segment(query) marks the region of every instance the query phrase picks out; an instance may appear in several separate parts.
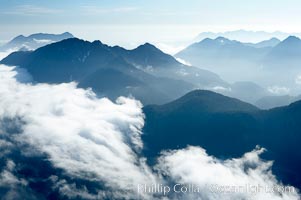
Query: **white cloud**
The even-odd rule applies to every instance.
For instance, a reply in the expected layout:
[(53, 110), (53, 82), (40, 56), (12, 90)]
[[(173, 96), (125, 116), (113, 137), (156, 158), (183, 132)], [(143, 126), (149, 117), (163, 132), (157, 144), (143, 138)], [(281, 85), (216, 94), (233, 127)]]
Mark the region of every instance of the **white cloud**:
[(155, 43), (158, 48), (164, 52), (169, 54), (173, 55), (179, 52), (184, 49), (185, 49), (186, 46), (173, 44), (159, 43)]
[(269, 88), (268, 86), (268, 91), (273, 94), (278, 95), (285, 95), (290, 93), (290, 89), (286, 87), (282, 86), (270, 86)]
[(176, 57), (175, 59), (179, 62), (183, 64), (189, 66), (193, 66), (191, 64), (183, 59), (179, 58)]
[(26, 185), (27, 183), (26, 181), (21, 179), (21, 180), (14, 176), (12, 172), (13, 171), (15, 167), (15, 163), (13, 161), (9, 160), (8, 160), (4, 169), (0, 174), (0, 187), (2, 186), (6, 187), (11, 184), (12, 188), (19, 184), (22, 185)]
[(2, 12), (3, 14), (14, 15), (23, 15), (30, 16), (43, 15), (56, 14), (61, 13), (64, 11), (57, 9), (53, 9), (45, 7), (43, 7), (32, 5), (19, 5), (14, 8), (15, 9), (9, 10)]
[(210, 91), (211, 89), (215, 91), (219, 91), (224, 92), (225, 91), (229, 91), (229, 92), (233, 90), (229, 87), (228, 88), (221, 86), (214, 86), (213, 88), (209, 88)]
[[(268, 188), (272, 188), (276, 186), (280, 187), (284, 186), (276, 180), (271, 171), (272, 162), (267, 162), (260, 159), (259, 156), (264, 150), (259, 148), (249, 153), (246, 153), (242, 158), (224, 160), (220, 160), (206, 154), (205, 150), (199, 147), (189, 147), (185, 149), (165, 152), (160, 158), (157, 167), (160, 171), (171, 178), (174, 182), (183, 184), (184, 186), (192, 188), (194, 187), (194, 191), (201, 191), (196, 193), (191, 192), (185, 195), (186, 199), (200, 199), (217, 200), (221, 199), (226, 200), (238, 199), (257, 200), (265, 200), (274, 199), (272, 200), (285, 199), (290, 200), (299, 199), (297, 192), (291, 187), (291, 193), (276, 193), (263, 191), (257, 192), (254, 190), (247, 191), (247, 186), (260, 186)], [(235, 193), (235, 189), (241, 188), (242, 193), (238, 189)]]
[(8, 56), (8, 55), (14, 51), (14, 49), (10, 49), (12, 50), (4, 51), (6, 52), (0, 51), (0, 61), (4, 58)]
[(104, 14), (121, 13), (126, 13), (136, 11), (139, 9), (136, 7), (124, 7), (106, 8), (102, 7), (88, 6), (81, 6), (81, 13), (87, 15), (97, 15)]
[[(16, 165), (12, 160), (6, 160), (6, 162), (5, 166), (0, 166), (4, 168), (2, 170), (0, 173), (0, 181), (1, 195), (1, 199), (5, 200), (18, 199), (30, 199), (35, 200), (34, 196), (32, 196), (30, 191), (26, 189), (28, 184), (26, 180), (18, 177), (14, 175), (14, 172)], [(3, 193), (3, 190), (7, 192)]]
[(36, 43), (41, 44), (48, 44), (56, 42), (51, 40), (45, 39), (33, 39)]
[(41, 84), (34, 85), (18, 83), (15, 79), (16, 72), (7, 67), (0, 66), (0, 116), (10, 118), (21, 117), (25, 123), (22, 128), (23, 132), (18, 138), (18, 142), (30, 144), (39, 151), (47, 154), (55, 167), (63, 169), (69, 174), (78, 178), (99, 181), (103, 181), (106, 187), (112, 188), (118, 195), (118, 191), (127, 191), (124, 195), (135, 196), (136, 186), (139, 183), (151, 182), (155, 179), (144, 162), (144, 159), (137, 156), (142, 146), (140, 136), (144, 121), (140, 103), (134, 100), (121, 97), (114, 103), (105, 98), (97, 99), (94, 94), (89, 90), (77, 89), (75, 83), (55, 85)]
[(301, 85), (301, 75), (298, 75), (295, 79), (295, 83), (299, 85)]

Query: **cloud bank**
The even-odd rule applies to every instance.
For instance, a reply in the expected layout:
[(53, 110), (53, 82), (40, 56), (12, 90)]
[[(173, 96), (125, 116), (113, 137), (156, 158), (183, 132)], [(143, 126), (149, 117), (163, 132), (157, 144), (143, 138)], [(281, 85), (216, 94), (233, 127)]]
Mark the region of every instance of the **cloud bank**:
[[(205, 150), (199, 147), (192, 147), (192, 146), (182, 150), (168, 151), (164, 152), (160, 158), (157, 167), (161, 173), (170, 178), (173, 183), (181, 183), (184, 191), (181, 198), (186, 199), (201, 199), (216, 200), (223, 199), (227, 200), (238, 199), (266, 200), (271, 199), (277, 200), (284, 199), (291, 200), (299, 198), (295, 188), (287, 186), (284, 186), (276, 180), (271, 171), (272, 162), (262, 161), (259, 156), (265, 149), (258, 148), (251, 152), (247, 153), (240, 158), (224, 160), (221, 160), (213, 157), (206, 154)], [(175, 188), (181, 191), (181, 186)], [(188, 192), (185, 192), (186, 188), (188, 188)], [(189, 189), (194, 191), (189, 192)]]
[[(141, 139), (141, 130), (144, 124), (144, 116), (139, 101), (123, 97), (118, 98), (115, 103), (105, 98), (100, 99), (90, 90), (77, 89), (76, 83), (54, 85), (44, 84), (34, 84), (18, 81), (19, 73), (13, 68), (0, 65), (0, 194), (6, 199), (15, 199), (21, 197), (25, 199), (47, 199), (51, 198), (74, 199), (163, 199), (260, 199), (298, 199), (298, 192), (259, 193), (255, 195), (250, 193), (232, 193), (225, 195), (221, 192), (211, 191), (208, 185), (233, 185), (238, 186), (246, 184), (283, 187), (272, 174), (270, 168), (273, 163), (260, 160), (259, 155), (264, 150), (258, 149), (246, 154), (241, 158), (225, 160), (220, 160), (206, 154), (205, 150), (199, 147), (194, 147), (173, 151), (165, 151), (158, 159), (158, 163), (153, 167), (146, 164), (146, 160), (140, 152), (144, 145)], [(167, 194), (137, 191), (137, 186), (142, 184), (149, 185), (159, 184), (171, 186), (176, 183), (187, 184), (196, 184), (200, 189), (199, 193), (171, 193)]]
[(36, 151), (46, 154), (54, 167), (62, 169), (68, 174), (73, 177), (101, 182), (108, 188), (115, 191), (114, 195), (119, 192), (123, 195), (121, 191), (128, 191), (127, 194), (132, 193), (138, 183), (153, 181), (154, 177), (149, 171), (148, 167), (144, 164), (144, 160), (138, 157), (139, 152), (142, 147), (140, 136), (144, 121), (140, 103), (134, 100), (121, 97), (114, 103), (105, 98), (97, 99), (94, 93), (89, 90), (77, 89), (75, 83), (55, 85), (41, 84), (34, 85), (18, 83), (15, 78), (16, 72), (7, 67), (1, 66), (0, 75), (0, 115), (2, 119), (19, 119), (22, 121), (21, 132), (14, 140), (19, 143), (25, 143), (31, 146)]

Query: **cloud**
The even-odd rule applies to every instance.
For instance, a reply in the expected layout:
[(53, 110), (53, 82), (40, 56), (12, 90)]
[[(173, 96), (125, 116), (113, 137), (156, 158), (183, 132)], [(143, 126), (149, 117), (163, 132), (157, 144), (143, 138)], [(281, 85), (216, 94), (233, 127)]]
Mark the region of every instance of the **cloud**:
[(1, 199), (5, 200), (18, 199), (29, 199), (33, 200), (38, 199), (33, 195), (32, 194), (33, 192), (27, 187), (28, 183), (25, 179), (16, 177), (14, 174), (15, 168), (16, 168), (16, 164), (11, 160), (7, 160), (4, 167), (0, 173), (0, 183)]
[(232, 90), (229, 86), (228, 88), (221, 86), (216, 86), (212, 88), (209, 88), (209, 91), (211, 89), (218, 92), (220, 91), (221, 92), (226, 92), (224, 91), (231, 92)]
[(191, 64), (183, 59), (179, 58), (175, 58), (177, 61), (183, 64), (189, 66), (193, 66)]
[(143, 159), (138, 156), (142, 146), (140, 136), (144, 121), (140, 103), (134, 100), (121, 97), (114, 103), (105, 98), (97, 99), (94, 93), (89, 90), (77, 89), (75, 83), (55, 85), (41, 84), (34, 85), (18, 83), (15, 78), (16, 72), (7, 67), (0, 66), (0, 114), (1, 118), (6, 118), (13, 119), (18, 117), (22, 119), (22, 133), (16, 138), (17, 142), (28, 144), (38, 151), (46, 154), (53, 165), (57, 168), (63, 169), (67, 174), (77, 178), (96, 181), (104, 183), (105, 187), (115, 191), (114, 195), (121, 191), (127, 191), (120, 194), (131, 196), (138, 183), (151, 181), (155, 179), (145, 164)]
[(301, 85), (301, 75), (298, 75), (295, 79), (295, 83), (299, 85)]
[[(182, 45), (182, 46), (174, 44), (160, 43), (156, 43), (156, 46), (161, 50), (166, 53), (173, 55), (179, 52), (184, 49), (186, 48), (184, 47), (187, 47)], [(180, 60), (178, 60), (179, 62), (183, 61), (186, 62), (182, 64), (188, 63), (189, 62), (182, 60), (184, 59), (179, 58), (175, 58)], [(190, 67), (190, 64), (186, 64), (189, 65)]]
[[(192, 147), (192, 146), (182, 150), (168, 151), (164, 152), (160, 158), (157, 167), (164, 175), (170, 177), (171, 180), (176, 183), (181, 183), (184, 187), (193, 188), (195, 192), (187, 192), (183, 198), (184, 199), (201, 199), (216, 200), (223, 199), (227, 200), (238, 199), (266, 200), (271, 199), (288, 199), (286, 200), (300, 199), (296, 191), (293, 187), (289, 187), (291, 193), (287, 192), (265, 192), (263, 188), (271, 189), (274, 188), (283, 188), (284, 186), (276, 180), (271, 171), (272, 162), (267, 162), (260, 159), (259, 156), (265, 149), (259, 148), (246, 154), (240, 158), (224, 160), (221, 160), (213, 157), (206, 154), (205, 150), (199, 147)], [(256, 187), (260, 187), (264, 187), (258, 192), (255, 191)], [(179, 190), (180, 186), (176, 189)], [(251, 189), (247, 187), (253, 187)]]
[(81, 9), (81, 13), (87, 15), (97, 15), (104, 14), (121, 13), (127, 13), (135, 11), (139, 10), (138, 9), (137, 7), (124, 7), (106, 8), (102, 7), (88, 6), (82, 6)]
[(15, 50), (12, 50), (14, 49), (6, 51), (5, 52), (1, 51), (0, 52), (0, 60), (1, 60), (6, 57)]
[(268, 91), (273, 94), (278, 95), (285, 95), (289, 93), (290, 93), (290, 89), (286, 87), (280, 86), (270, 86), (269, 88), (268, 86)]
[(63, 10), (57, 9), (53, 9), (45, 7), (43, 7), (32, 5), (19, 5), (14, 8), (15, 9), (3, 11), (2, 14), (13, 15), (21, 15), (32, 16), (43, 15), (56, 14), (63, 13)]

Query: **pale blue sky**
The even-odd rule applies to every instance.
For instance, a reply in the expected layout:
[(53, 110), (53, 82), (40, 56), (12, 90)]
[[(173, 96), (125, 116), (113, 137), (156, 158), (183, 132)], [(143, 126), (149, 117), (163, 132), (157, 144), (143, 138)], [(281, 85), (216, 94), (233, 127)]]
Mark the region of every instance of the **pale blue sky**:
[(301, 32), (301, 0), (250, 0), (246, 1), (238, 0), (136, 0), (96, 0), (92, 1), (72, 0), (0, 0), (0, 41), (7, 40), (21, 33), (26, 35), (35, 32), (49, 32), (56, 33), (69, 31), (79, 37), (91, 40), (98, 39), (111, 44), (122, 44), (130, 46), (146, 41), (158, 43), (171, 43), (174, 41), (182, 42), (192, 38), (200, 32), (213, 31), (223, 31), (239, 29), (258, 30), (273, 31), (278, 30), (288, 32)]

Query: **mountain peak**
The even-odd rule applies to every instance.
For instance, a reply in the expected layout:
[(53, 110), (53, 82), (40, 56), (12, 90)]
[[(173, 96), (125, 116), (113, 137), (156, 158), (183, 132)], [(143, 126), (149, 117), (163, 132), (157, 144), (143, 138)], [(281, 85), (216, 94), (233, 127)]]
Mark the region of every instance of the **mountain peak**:
[(234, 42), (235, 41), (233, 41), (221, 36), (217, 37), (214, 41), (215, 41), (222, 45), (226, 44), (230, 44)]
[(193, 109), (191, 110), (199, 109), (203, 111), (218, 112), (228, 112), (237, 111), (246, 112), (255, 111), (259, 109), (250, 104), (241, 101), (237, 99), (228, 97), (211, 91), (205, 90), (195, 90), (190, 92), (178, 99), (170, 103), (163, 105), (165, 108), (170, 109)]
[(284, 40), (283, 43), (289, 43), (300, 42), (301, 41), (300, 38), (299, 38), (295, 36), (290, 36)]
[(146, 42), (146, 43), (137, 47), (136, 49), (146, 49), (159, 50), (156, 46), (150, 43)]
[(276, 47), (281, 48), (279, 47), (283, 48), (287, 49), (284, 51), (290, 51), (296, 48), (300, 49), (301, 47), (301, 42), (300, 38), (299, 38), (295, 36), (290, 36), (286, 38), (286, 39), (279, 43), (280, 44)]
[(273, 41), (275, 41), (280, 42), (282, 40), (277, 39), (279, 38), (273, 37), (268, 40)]
[(135, 52), (145, 53), (149, 53), (151, 52), (159, 55), (164, 54), (166, 53), (163, 52), (158, 48), (154, 45), (150, 43), (146, 43), (142, 45), (141, 45), (134, 49), (132, 50)]
[(92, 42), (92, 44), (97, 45), (102, 45), (100, 46), (104, 45), (100, 40), (96, 40)]
[(198, 43), (196, 43), (194, 44), (201, 45), (219, 45), (232, 44), (236, 42), (236, 41), (231, 40), (227, 38), (220, 36), (214, 39), (206, 38)]
[(225, 40), (226, 41), (230, 41), (230, 40), (224, 37), (220, 36), (215, 39), (217, 41)]
[(73, 34), (72, 34), (69, 32), (65, 32), (60, 35), (62, 35), (66, 37), (74, 37)]
[(1, 51), (6, 51), (12, 49), (17, 50), (25, 46), (26, 46), (27, 49), (34, 50), (41, 47), (52, 43), (61, 41), (65, 39), (71, 38), (75, 38), (74, 37), (71, 33), (67, 32), (60, 34), (39, 33), (35, 33), (28, 36), (20, 35), (14, 38), (10, 41), (1, 47)]

